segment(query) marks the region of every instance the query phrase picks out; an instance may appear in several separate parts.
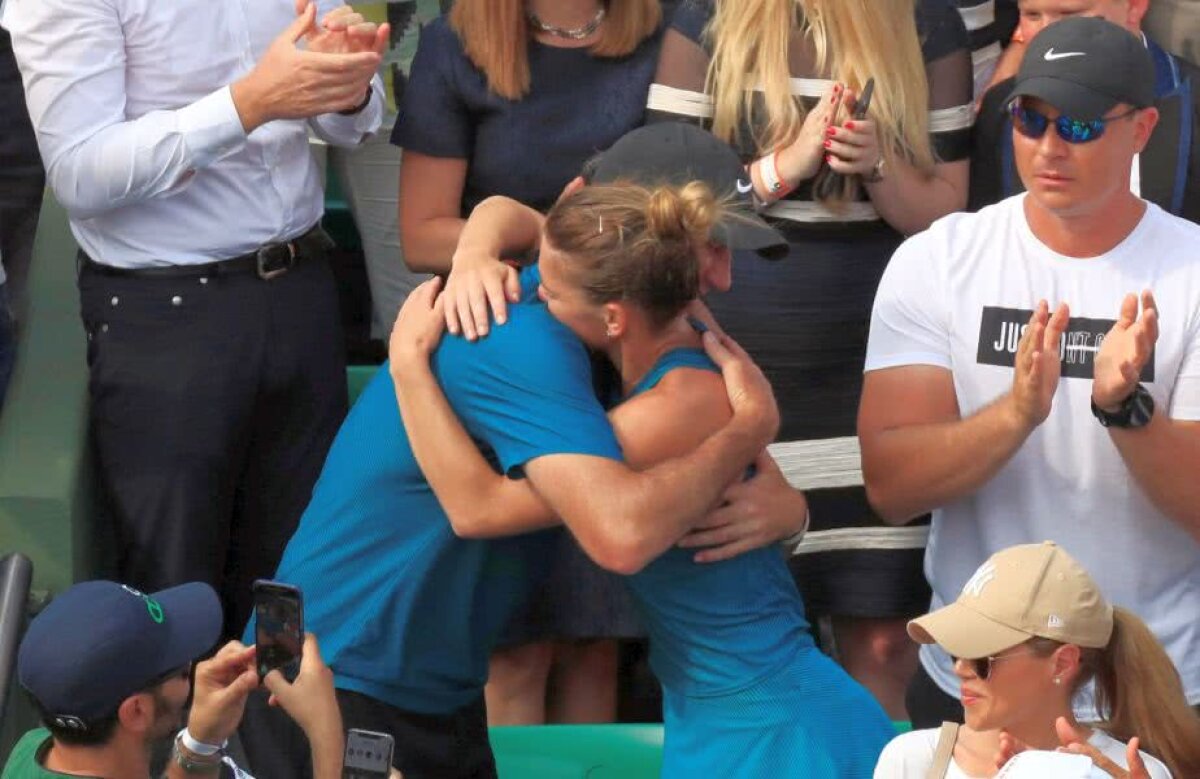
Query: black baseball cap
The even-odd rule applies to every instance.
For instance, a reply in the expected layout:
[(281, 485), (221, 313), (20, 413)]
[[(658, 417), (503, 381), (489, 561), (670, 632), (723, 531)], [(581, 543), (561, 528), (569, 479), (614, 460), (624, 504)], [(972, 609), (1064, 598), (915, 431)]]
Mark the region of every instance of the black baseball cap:
[(1154, 64), (1143, 40), (1125, 29), (1099, 17), (1069, 17), (1050, 25), (1034, 37), (1022, 61), (1009, 100), (1023, 96), (1042, 99), (1072, 119), (1089, 121), (1101, 118), (1118, 104), (1127, 104), (1137, 108), (1146, 108), (1154, 103)]
[(185, 666), (208, 651), (218, 640), (222, 623), (222, 607), (211, 586), (199, 582), (184, 584), (147, 595), (129, 586), (98, 580), (76, 584), (58, 596), (33, 619), (20, 646), (17, 662), (19, 683), (38, 701), (47, 716), (61, 727), (85, 731), (90, 723), (114, 713), (122, 701), (171, 671)]
[(730, 250), (751, 250), (768, 259), (780, 259), (788, 254), (788, 245), (784, 236), (766, 223), (754, 210), (751, 178), (732, 147), (695, 125), (674, 121), (657, 123), (633, 130), (622, 137), (600, 156), (591, 173), (589, 183), (609, 183), (628, 180), (647, 185), (662, 183), (681, 185), (697, 180), (707, 183), (717, 197), (733, 205), (733, 214), (714, 228), (715, 237)]

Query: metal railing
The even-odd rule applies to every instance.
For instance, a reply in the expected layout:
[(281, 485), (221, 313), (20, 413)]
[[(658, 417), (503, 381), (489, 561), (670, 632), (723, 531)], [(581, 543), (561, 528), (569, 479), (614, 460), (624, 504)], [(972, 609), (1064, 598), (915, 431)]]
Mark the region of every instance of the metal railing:
[(13, 680), (17, 652), (21, 638), (28, 606), (33, 567), (28, 557), (14, 552), (0, 559), (0, 714), (6, 711), (10, 686)]

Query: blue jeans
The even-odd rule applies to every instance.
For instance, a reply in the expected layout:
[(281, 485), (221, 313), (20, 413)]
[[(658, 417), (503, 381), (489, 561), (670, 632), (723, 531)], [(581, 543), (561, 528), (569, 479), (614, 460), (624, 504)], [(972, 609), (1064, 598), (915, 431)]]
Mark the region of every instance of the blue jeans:
[(8, 303), (5, 283), (0, 283), (0, 409), (3, 409), (4, 399), (15, 359), (16, 343), (15, 323), (11, 312)]

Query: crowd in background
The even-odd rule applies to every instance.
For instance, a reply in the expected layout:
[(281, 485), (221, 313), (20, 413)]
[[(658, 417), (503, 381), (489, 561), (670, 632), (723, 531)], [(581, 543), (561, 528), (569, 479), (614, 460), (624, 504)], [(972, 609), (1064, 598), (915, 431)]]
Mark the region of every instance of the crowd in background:
[[(360, 492), (329, 498), (347, 406), (344, 349), (322, 218), (323, 172), (309, 149), (314, 138), (355, 214), (371, 292), (371, 335), (386, 342), (406, 298), (432, 274), (445, 277), (448, 333), (485, 342), (510, 325), (488, 316), (523, 297), (516, 276), (464, 249), (473, 214), (506, 198), (543, 214), (590, 186), (597, 155), (641, 125), (682, 122), (701, 127), (736, 153), (746, 178), (735, 183), (783, 242), (741, 247), (705, 229), (698, 289), (718, 328), (746, 350), (772, 385), (781, 420), (768, 457), (681, 539), (706, 566), (785, 540), (788, 567), (817, 641), (893, 720), (910, 720), (919, 731), (887, 748), (876, 776), (924, 776), (946, 734), (929, 729), (963, 718), (946, 776), (984, 776), (1018, 748), (994, 735), (1003, 729), (1034, 749), (1064, 745), (1150, 776), (1199, 776), (1200, 636), (1200, 521), (1191, 473), (1200, 465), (1200, 277), (1197, 268), (1200, 174), (1196, 68), (1200, 7), (1180, 0), (570, 0), (409, 0), (257, 6), (231, 1), (216, 24), (209, 8), (135, 0), (4, 0), (0, 20), (0, 91), (8, 107), (0, 124), (0, 354), (0, 402), (13, 363), (24, 287), (44, 182), (66, 208), (81, 253), (57, 261), (77, 264), (98, 467), (120, 551), (119, 579), (148, 592), (204, 580), (221, 595), (225, 638), (243, 635), (252, 581), (284, 573), (321, 580), (303, 561), (323, 547), (304, 536), (304, 512), (343, 517)], [(621, 648), (654, 632), (614, 565), (601, 565), (571, 515), (539, 554), (546, 580), (487, 637), (487, 723), (614, 722)], [(1126, 37), (1082, 31), (1137, 66), (1126, 72), (1070, 71), (1074, 91), (1020, 91), (1037, 66), (1082, 54), (1036, 42), (1045, 28), (1069, 16), (1099, 17)], [(1007, 627), (983, 648), (960, 635), (964, 609)], [(351, 684), (365, 718), (374, 698), (420, 713), (409, 697)], [(1043, 565), (1076, 588), (1063, 595), (1025, 581), (1029, 565)], [(391, 456), (361, 420), (352, 452), (367, 459)], [(368, 648), (364, 637), (326, 652), (335, 675)], [(1067, 625), (1023, 624), (1021, 596)], [(1131, 693), (1129, 652), (1147, 658), (1141, 695)], [(974, 590), (1019, 600), (953, 608)], [(529, 246), (501, 241), (495, 253), (524, 265)], [(422, 471), (421, 434), (402, 418)]]

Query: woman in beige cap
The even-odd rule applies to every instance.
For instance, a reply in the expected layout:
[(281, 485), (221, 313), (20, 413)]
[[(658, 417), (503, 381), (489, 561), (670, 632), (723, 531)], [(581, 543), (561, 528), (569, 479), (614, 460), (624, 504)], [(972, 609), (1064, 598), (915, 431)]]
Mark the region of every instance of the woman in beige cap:
[[(895, 738), (882, 753), (875, 772), (875, 779), (961, 779), (996, 776), (998, 765), (1016, 748), (1053, 750), (1063, 746), (1087, 754), (1111, 776), (1156, 779), (1200, 777), (1200, 717), (1187, 705), (1177, 671), (1157, 641), (1137, 615), (1108, 603), (1088, 573), (1058, 545), (1047, 542), (1008, 548), (990, 557), (969, 580), (956, 602), (909, 623), (908, 633), (918, 643), (936, 643), (955, 658), (966, 725), (912, 732)], [(1092, 728), (1078, 723), (1071, 707), (1078, 690), (1094, 680), (1096, 708), (1106, 719)]]

